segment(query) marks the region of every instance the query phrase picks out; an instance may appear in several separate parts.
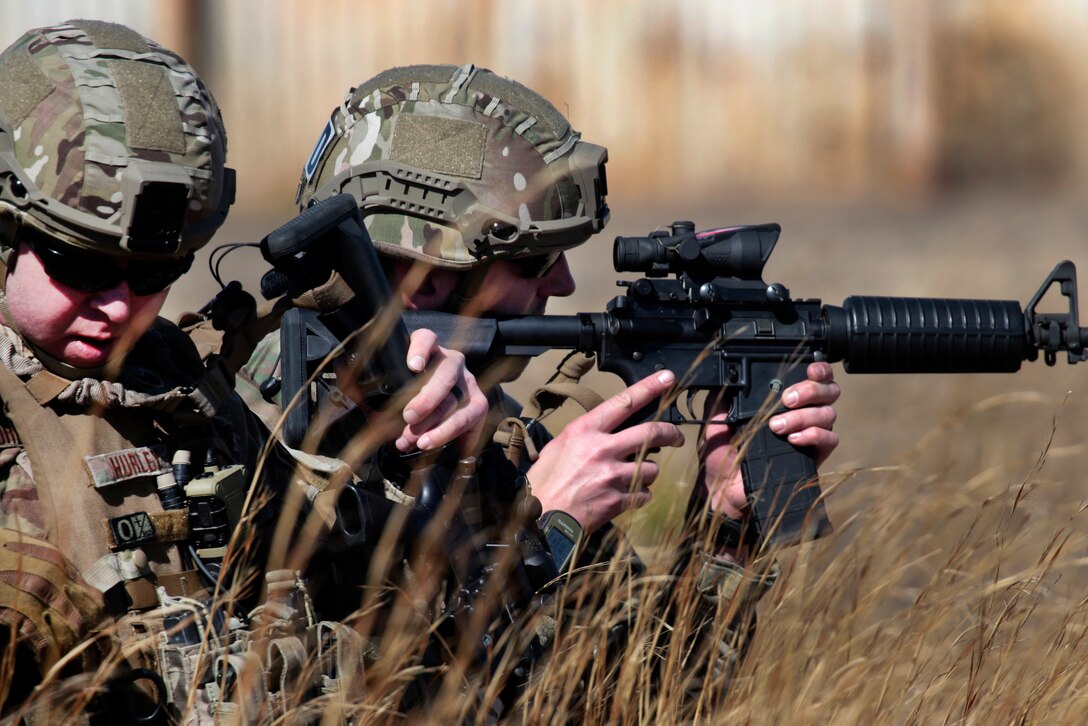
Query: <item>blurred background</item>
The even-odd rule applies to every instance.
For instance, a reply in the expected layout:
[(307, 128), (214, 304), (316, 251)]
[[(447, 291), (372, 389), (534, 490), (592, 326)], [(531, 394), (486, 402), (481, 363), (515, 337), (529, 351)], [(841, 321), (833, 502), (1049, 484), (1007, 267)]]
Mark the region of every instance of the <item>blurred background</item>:
[[(817, 297), (835, 305), (853, 293), (1028, 300), (1061, 258), (1087, 265), (1085, 183), (1088, 178), (1088, 144), (1082, 130), (1088, 117), (1088, 3), (1077, 0), (789, 0), (757, 3), (744, 0), (305, 0), (0, 0), (0, 40), (7, 45), (27, 28), (81, 16), (123, 22), (185, 55), (209, 83), (224, 111), (240, 187), (238, 202), (218, 242), (255, 241), (294, 215), (293, 197), (299, 171), (330, 112), (350, 87), (395, 64), (472, 62), (516, 79), (545, 94), (589, 140), (609, 147), (611, 227), (572, 255), (580, 292), (550, 309), (559, 313), (600, 309), (613, 293), (609, 243), (615, 234), (642, 234), (677, 219), (692, 219), (700, 228), (778, 220), (785, 231), (767, 270), (767, 281), (784, 282), (797, 297)], [(1088, 366), (1048, 368), (1037, 362), (1017, 376), (838, 376), (844, 387), (837, 430), (844, 441), (826, 468), (832, 514), (842, 520), (864, 507), (848, 497), (884, 466), (911, 467), (917, 444), (952, 426), (953, 458), (964, 452), (999, 473), (993, 486), (1009, 486), (1034, 466), (1044, 447), (1079, 471), (1088, 461), (1082, 446)], [(178, 285), (166, 313), (199, 307), (215, 290), (203, 270)], [(226, 273), (254, 286), (265, 264), (254, 251), (229, 257)], [(1083, 496), (1079, 489), (1056, 488), (1045, 497), (1061, 502)], [(533, 364), (541, 381), (550, 361)]]

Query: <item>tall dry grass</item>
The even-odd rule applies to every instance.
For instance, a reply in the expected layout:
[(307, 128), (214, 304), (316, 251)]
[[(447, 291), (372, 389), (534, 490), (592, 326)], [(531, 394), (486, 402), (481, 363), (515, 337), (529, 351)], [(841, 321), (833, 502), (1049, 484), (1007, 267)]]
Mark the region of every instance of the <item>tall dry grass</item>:
[[(837, 376), (844, 387), (836, 429), (844, 441), (821, 474), (835, 533), (815, 543), (778, 553), (783, 575), (758, 606), (759, 627), (724, 699), (716, 682), (692, 697), (684, 687), (684, 669), (698, 667), (682, 649), (661, 649), (658, 636), (668, 626), (654, 606), (637, 609), (631, 645), (611, 659), (603, 658), (608, 620), (640, 583), (643, 603), (675, 594), (678, 607), (691, 602), (691, 586), (662, 577), (675, 549), (658, 535), (671, 520), (669, 502), (682, 501), (690, 474), (691, 451), (680, 452), (655, 490), (655, 511), (625, 525), (652, 568), (637, 581), (624, 566), (593, 573), (569, 594), (595, 606), (562, 611), (552, 651), (536, 670), (532, 687), (507, 713), (511, 722), (672, 723), (688, 718), (707, 723), (1081, 723), (1084, 710), (1087, 547), (1084, 433), (1088, 412), (1083, 400), (1085, 366), (1046, 368), (1036, 362), (1009, 376)], [(928, 207), (775, 210), (726, 199), (712, 207), (617, 213), (617, 234), (643, 234), (654, 225), (690, 216), (702, 227), (734, 222), (783, 221), (785, 232), (768, 269), (768, 279), (785, 282), (796, 295), (838, 303), (846, 293), (1028, 299), (1054, 262), (1063, 257), (1079, 258), (1088, 221), (1078, 196), (1016, 192), (947, 200)], [(388, 590), (380, 580), (367, 590), (368, 606), (346, 622), (359, 632), (381, 640), (381, 657), (367, 664), (350, 702), (328, 697), (308, 705), (371, 723), (399, 722), (399, 694), (415, 674), (435, 612), (430, 595), (436, 585), (425, 578)], [(454, 669), (433, 709), (409, 722), (482, 721), (480, 680)], [(599, 309), (613, 273), (587, 262), (604, 254), (588, 246), (574, 256), (585, 295), (554, 312)], [(379, 618), (373, 602), (392, 601), (395, 618)], [(526, 378), (543, 380), (532, 368)]]
[[(920, 439), (877, 468), (824, 471), (823, 482), (837, 531), (820, 541), (776, 553), (783, 574), (758, 606), (759, 628), (730, 682), (705, 671), (707, 653), (687, 650), (697, 596), (689, 579), (669, 577), (674, 543), (655, 541), (648, 571), (636, 574), (620, 559), (581, 575), (565, 594), (566, 609), (541, 608), (525, 627), (534, 632), (543, 613), (556, 613), (555, 636), (520, 700), (508, 706), (504, 717), (514, 723), (812, 723), (1081, 723), (1088, 704), (1086, 573), (1088, 539), (1083, 502), (1088, 491), (1080, 475), (1085, 451), (1081, 444), (1059, 445), (1070, 422), (1084, 416), (1075, 403), (1024, 391), (979, 401), (934, 424)], [(376, 644), (382, 656), (365, 664), (349, 697), (298, 698), (292, 717), (264, 717), (267, 722), (292, 723), (292, 718), (369, 723), (484, 723), (493, 692), (481, 675), (450, 654), (436, 700), (423, 711), (404, 716), (397, 707), (403, 691), (421, 672), (420, 658), (434, 622), (437, 582), (423, 570), (394, 589), (375, 588), (393, 607), (377, 618), (374, 598), (345, 622)], [(610, 645), (608, 635), (634, 597), (641, 603), (630, 614), (630, 633), (619, 648)], [(723, 637), (730, 606), (724, 602), (712, 635)]]

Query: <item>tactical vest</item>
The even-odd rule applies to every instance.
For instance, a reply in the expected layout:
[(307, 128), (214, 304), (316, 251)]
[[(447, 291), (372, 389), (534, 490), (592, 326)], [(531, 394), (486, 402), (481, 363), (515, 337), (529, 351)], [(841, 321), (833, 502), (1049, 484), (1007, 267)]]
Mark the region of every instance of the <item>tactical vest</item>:
[(0, 366), (0, 397), (5, 402), (6, 413), (29, 457), (47, 536), (94, 586), (106, 592), (125, 580), (132, 610), (158, 605), (153, 584), (164, 585), (172, 595), (193, 595), (201, 589), (195, 571), (184, 571), (176, 544), (189, 538), (188, 510), (164, 511), (157, 492), (156, 477), (170, 476), (170, 453), (153, 415), (140, 409), (96, 407), (74, 412), (54, 411), (52, 394), (42, 382), (63, 380), (44, 372), (24, 383), (12, 372)]

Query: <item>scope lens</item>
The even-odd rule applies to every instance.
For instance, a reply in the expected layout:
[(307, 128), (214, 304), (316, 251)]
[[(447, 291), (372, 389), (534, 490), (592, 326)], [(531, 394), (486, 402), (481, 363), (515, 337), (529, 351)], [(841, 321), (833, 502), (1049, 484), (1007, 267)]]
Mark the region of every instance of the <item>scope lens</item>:
[(668, 251), (657, 239), (644, 237), (616, 237), (613, 250), (614, 267), (617, 272), (631, 271), (636, 272), (648, 272), (655, 263), (664, 263), (668, 261)]

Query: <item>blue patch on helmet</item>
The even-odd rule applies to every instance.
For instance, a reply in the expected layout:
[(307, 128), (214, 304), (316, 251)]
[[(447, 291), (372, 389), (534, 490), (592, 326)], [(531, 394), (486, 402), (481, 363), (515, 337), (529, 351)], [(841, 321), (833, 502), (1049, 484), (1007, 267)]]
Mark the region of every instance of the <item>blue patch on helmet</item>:
[(319, 166), (319, 163), (325, 150), (336, 134), (334, 124), (332, 119), (330, 119), (316, 143), (304, 167), (304, 174), (307, 182), (309, 182)]

